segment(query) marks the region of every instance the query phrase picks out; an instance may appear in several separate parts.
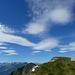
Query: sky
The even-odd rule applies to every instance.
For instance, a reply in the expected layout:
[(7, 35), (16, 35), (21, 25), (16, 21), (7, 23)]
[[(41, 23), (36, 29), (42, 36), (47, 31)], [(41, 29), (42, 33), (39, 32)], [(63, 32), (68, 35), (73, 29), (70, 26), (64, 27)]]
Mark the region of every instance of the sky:
[(68, 57), (75, 58), (75, 0), (0, 0), (0, 62), (34, 62), (43, 63), (49, 61), (50, 61), (51, 58), (57, 56), (63, 56)]

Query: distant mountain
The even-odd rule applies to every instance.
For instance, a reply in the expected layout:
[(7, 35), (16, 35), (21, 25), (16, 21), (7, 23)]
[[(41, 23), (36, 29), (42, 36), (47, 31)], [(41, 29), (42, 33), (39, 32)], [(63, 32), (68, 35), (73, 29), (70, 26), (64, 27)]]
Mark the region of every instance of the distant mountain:
[(18, 69), (10, 74), (11, 75), (75, 75), (75, 59), (66, 57), (55, 57), (50, 60), (50, 61), (40, 65), (39, 65), (37, 68), (35, 64), (31, 63), (23, 67)]
[(32, 72), (32, 68), (37, 65), (33, 63), (31, 63), (27, 64), (27, 65), (20, 68), (8, 75), (28, 75)]
[(7, 75), (14, 71), (15, 70), (19, 68), (28, 64), (27, 62), (22, 62), (24, 63), (20, 62), (14, 62), (10, 63), (0, 63), (0, 75)]

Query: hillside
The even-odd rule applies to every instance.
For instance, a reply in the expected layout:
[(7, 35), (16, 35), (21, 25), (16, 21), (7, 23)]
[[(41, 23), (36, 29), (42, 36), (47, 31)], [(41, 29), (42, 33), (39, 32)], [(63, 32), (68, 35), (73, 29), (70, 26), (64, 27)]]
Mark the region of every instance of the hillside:
[(33, 67), (36, 66), (34, 63), (30, 63), (25, 66), (18, 69), (10, 74), (8, 75), (29, 75), (31, 72)]
[[(51, 59), (51, 61), (45, 63), (40, 65), (40, 66), (35, 69), (35, 71), (29, 71), (31, 70), (27, 71), (29, 70), (25, 69), (28, 67), (23, 67), (19, 69), (16, 71), (15, 71), (9, 75), (75, 75), (75, 59), (73, 59), (66, 57), (55, 57)], [(25, 72), (27, 72), (28, 71), (28, 73), (29, 74), (25, 74)], [(30, 70), (33, 66), (31, 67), (29, 65)]]

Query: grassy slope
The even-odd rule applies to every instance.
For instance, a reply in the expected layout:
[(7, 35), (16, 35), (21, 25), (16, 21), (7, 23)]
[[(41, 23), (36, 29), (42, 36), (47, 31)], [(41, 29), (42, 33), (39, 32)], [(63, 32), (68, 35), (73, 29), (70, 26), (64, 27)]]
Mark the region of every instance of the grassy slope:
[[(9, 75), (75, 75), (75, 61), (71, 61), (71, 59), (66, 57), (58, 57), (58, 59), (53, 62), (50, 61), (46, 63), (40, 65), (40, 67), (36, 68), (37, 69), (33, 72), (31, 72), (32, 67), (36, 64), (28, 64), (28, 65), (18, 69), (19, 70), (17, 70), (13, 72), (11, 72), (13, 73)], [(52, 59), (53, 60), (55, 57)]]
[(75, 75), (75, 62), (70, 60), (70, 58), (62, 57), (60, 57), (60, 58), (53, 62), (48, 62), (43, 64), (33, 72), (32, 71), (31, 75)]

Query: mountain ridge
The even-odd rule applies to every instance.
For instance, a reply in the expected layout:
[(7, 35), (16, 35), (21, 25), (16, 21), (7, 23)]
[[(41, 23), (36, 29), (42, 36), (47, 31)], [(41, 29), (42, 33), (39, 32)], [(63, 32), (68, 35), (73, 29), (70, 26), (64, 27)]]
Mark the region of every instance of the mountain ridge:
[[(29, 67), (29, 69), (31, 69), (31, 71), (30, 70), (28, 71), (29, 73), (27, 73), (25, 74), (26, 71), (27, 71), (25, 66), (23, 68), (20, 68), (15, 71), (9, 75), (75, 75), (75, 61), (72, 61), (72, 59), (74, 59), (74, 58), (69, 58), (69, 57), (55, 57), (51, 59), (50, 61), (39, 65), (39, 67), (35, 68), (35, 70), (32, 71), (32, 68), (34, 68), (34, 66), (32, 67), (31, 68)], [(19, 70), (19, 69), (21, 69)], [(24, 73), (22, 74), (22, 73)], [(54, 60), (54, 61), (53, 60)], [(36, 66), (36, 65), (35, 66)], [(30, 71), (30, 72), (29, 71)]]
[(14, 71), (15, 70), (19, 68), (28, 64), (27, 62), (2, 62), (4, 63), (0, 63), (0, 75), (7, 75)]

